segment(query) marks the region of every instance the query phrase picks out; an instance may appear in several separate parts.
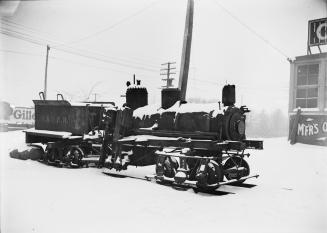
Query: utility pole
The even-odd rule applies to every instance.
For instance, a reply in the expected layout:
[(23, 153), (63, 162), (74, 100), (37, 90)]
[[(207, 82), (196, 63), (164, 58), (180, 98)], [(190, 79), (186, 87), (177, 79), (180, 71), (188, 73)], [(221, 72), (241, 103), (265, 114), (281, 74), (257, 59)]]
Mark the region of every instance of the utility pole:
[(163, 88), (168, 88), (173, 87), (172, 81), (175, 79), (170, 77), (170, 76), (177, 73), (173, 72), (170, 72), (173, 70), (177, 68), (175, 67), (170, 66), (177, 63), (175, 62), (168, 62), (160, 65), (165, 66), (167, 65), (167, 68), (163, 68), (159, 70), (164, 72), (159, 74), (162, 75), (163, 75), (168, 77), (161, 79), (164, 81), (166, 81), (166, 86), (163, 86)]
[(47, 97), (47, 74), (48, 62), (48, 58), (50, 47), (51, 46), (47, 45), (46, 61), (45, 72), (44, 87), (44, 98), (46, 101)]
[(182, 57), (181, 62), (179, 78), (179, 83), (178, 87), (181, 92), (180, 95), (180, 99), (183, 103), (186, 99), (186, 92), (188, 79), (189, 65), (190, 61), (191, 45), (192, 38), (193, 22), (194, 4), (194, 0), (188, 0), (187, 11), (186, 16), (185, 27), (183, 43)]

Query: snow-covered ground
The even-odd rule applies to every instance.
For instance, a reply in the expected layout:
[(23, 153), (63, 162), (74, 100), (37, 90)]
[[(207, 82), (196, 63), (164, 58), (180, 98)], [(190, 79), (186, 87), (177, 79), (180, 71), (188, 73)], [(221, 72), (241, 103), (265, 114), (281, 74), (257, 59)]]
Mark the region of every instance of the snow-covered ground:
[[(223, 186), (216, 194), (193, 193), (193, 190), (179, 191), (174, 188), (132, 178), (118, 178), (104, 175), (101, 170), (96, 168), (70, 169), (51, 167), (31, 160), (23, 161), (9, 158), (9, 151), (24, 143), (24, 134), (19, 131), (15, 132), (0, 133), (1, 151), (1, 232), (6, 233), (38, 232), (42, 233), (59, 232), (67, 233), (74, 232), (82, 233), (87, 232), (187, 232), (292, 232), (300, 233), (327, 232), (327, 148), (301, 144), (289, 145), (285, 138), (265, 139), (263, 151), (253, 151), (252, 156), (248, 159), (253, 173), (260, 173), (260, 178), (246, 181), (256, 186), (250, 187)], [(152, 167), (129, 169), (129, 174), (141, 177), (154, 171)]]

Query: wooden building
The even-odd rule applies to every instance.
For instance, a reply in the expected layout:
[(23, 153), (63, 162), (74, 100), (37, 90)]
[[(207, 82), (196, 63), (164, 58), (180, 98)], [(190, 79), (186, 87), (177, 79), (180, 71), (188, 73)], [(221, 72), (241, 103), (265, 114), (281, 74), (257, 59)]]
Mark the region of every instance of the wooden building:
[(309, 55), (296, 57), (295, 61), (291, 63), (290, 87), (289, 100), (290, 137), (292, 142), (299, 142), (309, 144), (322, 145), (327, 146), (327, 53), (320, 53)]
[[(303, 143), (327, 146), (327, 53), (322, 51), (321, 47), (327, 45), (327, 18), (309, 21), (308, 27), (308, 40), (307, 55), (296, 57), (294, 61), (291, 61), (290, 74), (289, 111), (289, 117), (290, 125), (289, 136), (292, 143), (298, 142)], [(318, 48), (318, 53), (312, 55), (311, 48), (314, 47)]]

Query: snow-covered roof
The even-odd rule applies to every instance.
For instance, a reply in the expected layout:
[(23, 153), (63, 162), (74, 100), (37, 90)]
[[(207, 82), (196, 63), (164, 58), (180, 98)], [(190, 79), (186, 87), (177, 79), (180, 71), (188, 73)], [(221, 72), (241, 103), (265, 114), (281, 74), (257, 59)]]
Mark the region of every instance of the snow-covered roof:
[(103, 104), (105, 103), (89, 103), (77, 102), (75, 103), (70, 103), (72, 107), (73, 106), (81, 106), (96, 107), (112, 108), (115, 106), (113, 104), (107, 103)]
[(140, 85), (132, 84), (128, 86), (127, 89), (144, 89), (145, 87)]

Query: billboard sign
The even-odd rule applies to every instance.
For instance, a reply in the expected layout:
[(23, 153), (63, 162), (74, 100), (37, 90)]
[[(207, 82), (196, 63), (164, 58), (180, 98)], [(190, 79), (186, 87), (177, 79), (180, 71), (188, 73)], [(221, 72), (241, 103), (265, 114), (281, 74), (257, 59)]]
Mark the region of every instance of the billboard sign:
[(9, 119), (9, 123), (14, 124), (27, 124), (31, 125), (34, 124), (35, 118), (35, 113), (34, 108), (22, 107), (14, 107), (12, 114), (11, 114)]
[(318, 19), (309, 21), (308, 27), (308, 46), (317, 46), (327, 44), (327, 18), (320, 18), (322, 19)]
[[(297, 123), (296, 128), (296, 142), (298, 142), (308, 144), (327, 146), (327, 116), (325, 115), (317, 115), (305, 114), (301, 114)], [(291, 115), (290, 120), (290, 131), (291, 133), (292, 126), (294, 123), (296, 115)]]

